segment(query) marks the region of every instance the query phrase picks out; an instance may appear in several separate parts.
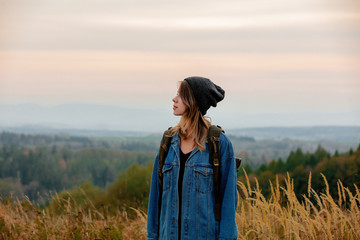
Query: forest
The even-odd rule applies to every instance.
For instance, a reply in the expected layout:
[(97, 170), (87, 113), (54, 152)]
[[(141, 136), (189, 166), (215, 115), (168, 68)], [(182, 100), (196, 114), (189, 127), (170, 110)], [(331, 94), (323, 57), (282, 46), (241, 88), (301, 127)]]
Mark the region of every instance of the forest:
[[(65, 135), (31, 135), (3, 132), (0, 137), (0, 239), (146, 239), (146, 214), (153, 163), (156, 152), (158, 136), (149, 136), (145, 138), (107, 139), (76, 137)], [(236, 215), (239, 232), (239, 239), (262, 239), (271, 237), (273, 239), (355, 239), (359, 238), (360, 226), (359, 212), (360, 194), (358, 187), (360, 183), (360, 144), (345, 151), (330, 151), (318, 144), (313, 152), (300, 147), (290, 150), (287, 156), (283, 158), (281, 153), (297, 142), (292, 140), (270, 141), (261, 141), (250, 138), (232, 137), (237, 157), (242, 157), (243, 163), (238, 172), (238, 185), (243, 191), (243, 198), (239, 194), (239, 203)], [(262, 144), (263, 148), (247, 151), (238, 149), (237, 145), (243, 143), (246, 147)], [(278, 158), (262, 157), (265, 152), (271, 153)], [(260, 160), (255, 167), (250, 162), (254, 160)], [(304, 146), (312, 143), (307, 142)]]
[(58, 149), (54, 147), (50, 149), (43, 147), (36, 147), (31, 149), (11, 145), (0, 148), (0, 192), (4, 195), (11, 192), (18, 197), (25, 195), (32, 200), (38, 200), (40, 196), (45, 197), (49, 191), (54, 191), (59, 192), (73, 187), (82, 184), (87, 181), (101, 188), (105, 188), (108, 184), (113, 182), (117, 179), (118, 173), (124, 171), (132, 164), (143, 165), (154, 159), (154, 153), (107, 150), (103, 148), (88, 148), (76, 151), (65, 148)]
[[(322, 173), (326, 178), (331, 190), (330, 195), (339, 195), (336, 191), (339, 179), (346, 187), (352, 190), (356, 190), (354, 185), (360, 186), (360, 143), (356, 151), (351, 149), (347, 152), (340, 154), (337, 151), (332, 155), (319, 145), (314, 153), (304, 152), (299, 148), (295, 151), (291, 151), (285, 162), (280, 158), (267, 164), (263, 164), (256, 169), (252, 169), (249, 165), (245, 165), (244, 169), (249, 176), (250, 180), (257, 179), (258, 183), (261, 187), (263, 196), (270, 196), (270, 191), (269, 182), (274, 183), (277, 177), (281, 182), (285, 180), (288, 174), (293, 180), (294, 190), (299, 198), (308, 191), (308, 179), (311, 178), (311, 184), (313, 188), (320, 192), (324, 190), (326, 186), (321, 175)], [(245, 176), (240, 173), (239, 180), (241, 181), (245, 181)]]
[[(79, 202), (82, 202), (80, 188), (90, 196), (95, 196), (94, 202), (102, 206), (106, 205), (115, 208), (121, 206), (129, 206), (146, 209), (147, 199), (153, 162), (155, 158), (157, 145), (154, 136), (150, 136), (145, 139), (124, 139), (120, 141), (87, 138), (64, 135), (28, 135), (3, 132), (0, 136), (0, 191), (3, 198), (12, 195), (20, 198), (26, 196), (32, 201), (44, 205), (49, 204), (55, 192), (62, 196), (70, 192), (74, 195), (79, 195)], [(307, 191), (306, 182), (311, 172), (313, 188), (321, 191), (325, 186), (319, 173), (325, 174), (332, 189), (336, 189), (337, 181), (341, 180), (347, 188), (353, 189), (354, 184), (360, 185), (359, 171), (360, 167), (359, 146), (355, 151), (351, 148), (346, 152), (340, 153), (336, 151), (332, 154), (319, 144), (314, 152), (304, 151), (300, 148), (291, 151), (285, 159), (279, 157), (253, 167), (250, 163), (254, 157), (247, 151), (238, 151), (237, 156), (242, 158), (244, 171), (240, 169), (238, 173), (238, 180), (245, 182), (244, 172), (248, 175), (251, 182), (257, 181), (265, 198), (270, 195), (269, 182), (274, 182), (277, 176), (281, 182), (286, 178), (287, 172), (294, 180), (294, 190), (300, 196)], [(254, 138), (239, 138), (233, 137), (234, 147), (238, 144), (256, 142)], [(286, 146), (289, 142), (272, 143), (273, 148), (278, 153), (277, 146)]]

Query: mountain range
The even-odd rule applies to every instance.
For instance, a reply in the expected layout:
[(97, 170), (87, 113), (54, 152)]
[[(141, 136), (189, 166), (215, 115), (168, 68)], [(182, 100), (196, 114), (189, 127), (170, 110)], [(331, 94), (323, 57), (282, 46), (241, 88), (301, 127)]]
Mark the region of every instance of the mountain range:
[[(79, 103), (62, 104), (50, 107), (32, 103), (22, 104), (0, 104), (0, 131), (9, 131), (21, 133), (64, 133), (72, 135), (93, 136), (138, 136), (152, 134), (159, 134), (165, 129), (176, 124), (179, 119), (172, 115), (171, 109), (149, 108), (132, 108), (110, 105)], [(356, 111), (339, 113), (275, 113), (253, 114), (218, 109), (215, 111), (209, 110), (213, 123), (221, 125), (228, 134), (254, 137), (260, 139), (281, 139), (288, 138), (304, 140), (322, 140), (360, 142), (360, 120), (359, 122), (360, 110)]]

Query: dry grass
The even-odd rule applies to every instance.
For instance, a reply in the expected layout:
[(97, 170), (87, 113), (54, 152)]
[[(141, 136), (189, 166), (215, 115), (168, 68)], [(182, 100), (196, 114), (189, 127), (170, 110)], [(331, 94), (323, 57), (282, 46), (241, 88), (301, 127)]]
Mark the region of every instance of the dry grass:
[[(239, 183), (247, 198), (239, 201), (237, 219), (239, 234), (239, 239), (360, 239), (360, 196), (359, 189), (355, 186), (356, 191), (352, 193), (349, 189), (344, 187), (342, 183), (338, 181), (338, 199), (334, 199), (330, 194), (327, 182), (323, 175), (324, 181), (327, 187), (325, 193), (318, 194), (311, 187), (311, 174), (309, 177), (308, 192), (301, 200), (297, 199), (293, 190), (293, 181), (288, 175), (284, 186), (280, 186), (278, 178), (274, 184), (270, 183), (271, 191), (271, 198), (267, 201), (262, 194), (257, 181), (255, 187), (251, 186), (249, 180), (244, 172), (247, 180), (245, 184), (239, 181)], [(42, 210), (32, 205), (30, 201), (4, 202), (0, 204), (0, 239), (138, 239), (146, 239), (146, 214), (138, 209), (130, 209), (136, 213), (137, 217), (132, 219), (128, 218), (125, 212), (120, 212), (110, 215), (104, 211), (100, 212), (93, 207), (86, 211), (68, 201), (62, 202), (58, 199), (59, 203), (63, 208), (63, 214), (57, 215), (48, 209)]]
[[(325, 193), (318, 194), (311, 187), (311, 174), (309, 175), (308, 188), (308, 194), (303, 196), (301, 201), (297, 199), (293, 190), (293, 181), (288, 174), (285, 183), (285, 187), (281, 187), (277, 177), (274, 187), (270, 181), (271, 194), (271, 198), (267, 201), (260, 192), (257, 183), (255, 189), (251, 188), (249, 179), (244, 171), (247, 181), (247, 186), (239, 182), (247, 198), (239, 203), (239, 212), (237, 216), (237, 220), (239, 232), (239, 239), (326, 239), (360, 239), (360, 194), (357, 186), (355, 186), (356, 192), (353, 194), (338, 180), (338, 187), (339, 199), (334, 200), (329, 191), (329, 187), (326, 178), (322, 174), (326, 187)], [(311, 201), (311, 197), (316, 200)], [(345, 207), (345, 203), (349, 204)]]
[(15, 239), (79, 239), (84, 240), (89, 239), (93, 240), (98, 239), (146, 239), (146, 233), (145, 229), (146, 221), (146, 215), (138, 209), (132, 209), (137, 213), (137, 217), (133, 219), (129, 219), (125, 211), (121, 212), (119, 210), (116, 214), (108, 215), (105, 210), (102, 214), (94, 208), (85, 210), (72, 204), (70, 198), (68, 201), (60, 203), (64, 210), (62, 214), (56, 214), (49, 209), (39, 210), (39, 208), (32, 205), (30, 201), (20, 202), (4, 202), (0, 204), (0, 240)]

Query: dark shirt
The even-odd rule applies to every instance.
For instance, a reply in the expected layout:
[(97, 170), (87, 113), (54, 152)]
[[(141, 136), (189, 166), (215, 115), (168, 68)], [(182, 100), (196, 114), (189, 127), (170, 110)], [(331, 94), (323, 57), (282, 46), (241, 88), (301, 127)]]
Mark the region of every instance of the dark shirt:
[(181, 216), (182, 198), (182, 193), (183, 179), (185, 168), (185, 164), (191, 153), (192, 152), (185, 154), (180, 150), (180, 166), (178, 182), (178, 186), (179, 204), (179, 210), (178, 227), (179, 225), (178, 232), (178, 239), (181, 239)]

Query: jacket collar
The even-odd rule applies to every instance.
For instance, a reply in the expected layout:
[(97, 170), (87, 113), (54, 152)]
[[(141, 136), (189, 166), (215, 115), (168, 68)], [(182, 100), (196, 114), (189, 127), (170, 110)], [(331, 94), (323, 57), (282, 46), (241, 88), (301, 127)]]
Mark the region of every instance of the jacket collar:
[[(172, 137), (171, 142), (171, 146), (172, 144), (175, 148), (175, 151), (179, 158), (180, 154), (180, 140), (179, 133), (178, 133)], [(197, 147), (195, 147), (189, 157), (189, 159), (197, 152), (199, 151), (199, 148)]]
[(177, 134), (175, 135), (171, 138), (171, 144), (178, 143), (176, 144), (180, 144), (180, 140), (179, 133), (175, 133)]

